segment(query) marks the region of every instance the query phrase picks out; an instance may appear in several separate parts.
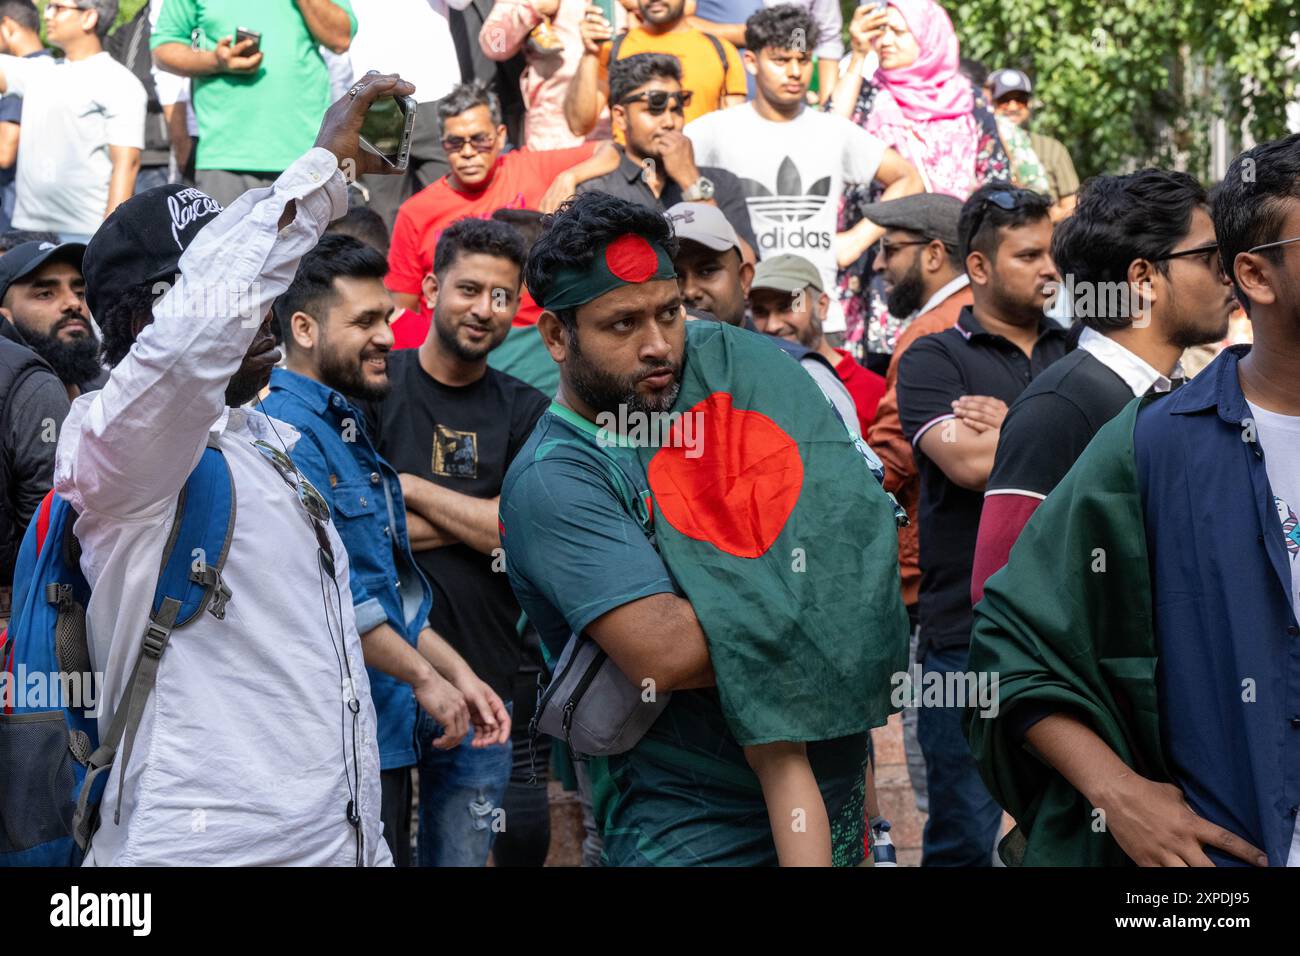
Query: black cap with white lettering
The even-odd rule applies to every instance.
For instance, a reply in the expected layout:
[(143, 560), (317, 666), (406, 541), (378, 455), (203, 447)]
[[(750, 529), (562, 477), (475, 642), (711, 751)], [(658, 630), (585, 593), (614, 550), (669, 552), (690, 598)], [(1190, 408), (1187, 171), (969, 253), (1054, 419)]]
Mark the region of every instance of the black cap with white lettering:
[(136, 287), (171, 280), (179, 271), (178, 260), (200, 231), (221, 212), (221, 204), (194, 187), (173, 184), (153, 188), (126, 200), (108, 217), (90, 239), (85, 251), (82, 267), (85, 282), (87, 306), (94, 317), (101, 307), (116, 300)]

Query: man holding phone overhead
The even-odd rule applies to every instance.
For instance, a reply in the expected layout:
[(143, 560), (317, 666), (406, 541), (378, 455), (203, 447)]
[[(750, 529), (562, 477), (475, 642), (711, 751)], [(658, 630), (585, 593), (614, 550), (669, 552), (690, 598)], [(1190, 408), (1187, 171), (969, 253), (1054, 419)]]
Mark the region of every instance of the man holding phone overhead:
[(199, 188), (225, 205), (250, 188), (268, 185), (311, 145), (330, 99), (328, 72), (318, 47), (345, 53), (358, 26), (349, 0), (294, 0), (288, 3), (266, 3), (261, 0), (166, 0), (150, 41), (157, 67), (193, 79), (193, 103), (200, 131), (195, 177)]

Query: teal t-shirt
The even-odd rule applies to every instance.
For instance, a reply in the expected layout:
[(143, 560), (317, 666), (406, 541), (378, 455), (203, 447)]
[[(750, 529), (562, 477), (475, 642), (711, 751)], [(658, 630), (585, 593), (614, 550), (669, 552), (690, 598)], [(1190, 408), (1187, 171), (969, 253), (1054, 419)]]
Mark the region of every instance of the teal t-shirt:
[[(553, 403), (513, 462), (501, 489), (500, 510), (506, 569), (522, 608), (537, 628), (549, 662), (557, 659), (569, 637), (615, 607), (658, 593), (679, 593), (655, 546), (647, 505), (649, 481), (634, 449), (596, 443), (596, 425)], [(667, 707), (641, 742), (626, 754), (592, 761), (594, 801), (608, 865), (776, 865), (777, 859), (760, 785), (726, 723), (716, 689), (674, 692)], [(863, 792), (866, 734), (808, 744), (809, 760), (825, 800), (832, 827), (833, 857), (836, 865), (854, 865), (861, 861), (863, 845)]]
[[(329, 73), (318, 47), (296, 5), (290, 2), (266, 2), (262, 0), (166, 0), (150, 40), (151, 49), (167, 43), (180, 43), (203, 50), (214, 50), (222, 37), (233, 37), (239, 27), (261, 33), (262, 62), (254, 74), (195, 77), (192, 82), (192, 99), (200, 131), (195, 168), (204, 169), (279, 173), (312, 147), (330, 100)], [(332, 0), (349, 15), (353, 36), (358, 24), (348, 0)]]

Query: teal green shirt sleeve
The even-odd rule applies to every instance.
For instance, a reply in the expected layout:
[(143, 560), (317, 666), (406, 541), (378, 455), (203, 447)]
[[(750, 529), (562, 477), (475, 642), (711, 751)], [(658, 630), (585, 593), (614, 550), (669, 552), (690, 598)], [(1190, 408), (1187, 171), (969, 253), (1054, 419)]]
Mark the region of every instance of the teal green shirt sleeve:
[(193, 31), (199, 27), (200, 21), (198, 6), (195, 0), (165, 0), (160, 13), (157, 24), (152, 30), (150, 38), (150, 48), (155, 49), (161, 45), (176, 42), (190, 46), (192, 39)]

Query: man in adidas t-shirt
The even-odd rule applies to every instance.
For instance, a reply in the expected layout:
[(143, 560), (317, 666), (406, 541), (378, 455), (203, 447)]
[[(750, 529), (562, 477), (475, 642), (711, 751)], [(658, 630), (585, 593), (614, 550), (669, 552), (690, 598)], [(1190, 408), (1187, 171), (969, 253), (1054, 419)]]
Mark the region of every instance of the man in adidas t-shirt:
[[(729, 169), (742, 179), (761, 258), (790, 252), (807, 258), (822, 271), (826, 288), (835, 288), (837, 264), (834, 249), (839, 201), (844, 185), (878, 181), (885, 186), (884, 200), (924, 191), (919, 174), (901, 155), (847, 119), (806, 107), (805, 95), (811, 80), (817, 25), (805, 9), (788, 4), (759, 10), (746, 21), (744, 64), (756, 81), (756, 98), (750, 103), (706, 115), (686, 125), (684, 132), (693, 142), (697, 163)], [(842, 332), (845, 323), (837, 302), (833, 300), (824, 329), (828, 332)], [(798, 50), (788, 46), (802, 36)]]

